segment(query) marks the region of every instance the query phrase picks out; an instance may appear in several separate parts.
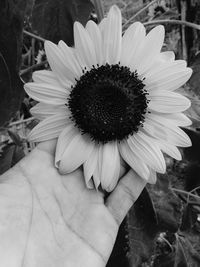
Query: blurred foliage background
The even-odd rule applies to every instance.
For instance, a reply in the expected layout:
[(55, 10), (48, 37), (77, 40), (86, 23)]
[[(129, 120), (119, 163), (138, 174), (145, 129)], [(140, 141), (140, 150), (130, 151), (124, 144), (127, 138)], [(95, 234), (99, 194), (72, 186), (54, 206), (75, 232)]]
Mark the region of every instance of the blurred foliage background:
[(73, 45), (73, 23), (77, 20), (84, 24), (90, 19), (98, 23), (101, 17), (107, 13), (111, 5), (116, 4), (120, 7), (123, 17), (123, 31), (133, 22), (138, 20), (144, 23), (148, 31), (157, 24), (165, 24), (166, 36), (163, 50), (174, 50), (177, 59), (185, 59), (193, 69), (193, 74), (189, 82), (181, 90), (192, 102), (191, 108), (185, 113), (192, 119), (193, 123), (191, 127), (184, 129), (191, 138), (193, 147), (182, 149), (183, 160), (178, 162), (166, 156), (167, 167), (167, 174), (159, 175), (157, 184), (147, 186), (121, 226), (113, 252), (107, 266), (111, 267), (142, 266), (182, 267), (186, 266), (193, 267), (200, 267), (200, 52), (200, 0), (194, 0), (89, 0), (0, 0), (0, 7), (0, 175), (7, 170), (33, 149), (35, 145), (27, 142), (27, 133), (38, 123), (30, 114), (30, 109), (36, 103), (26, 95), (23, 89), (23, 84), (31, 80), (33, 71), (48, 68), (48, 64), (44, 50), (44, 40), (48, 39), (56, 43), (61, 39), (71, 46)]

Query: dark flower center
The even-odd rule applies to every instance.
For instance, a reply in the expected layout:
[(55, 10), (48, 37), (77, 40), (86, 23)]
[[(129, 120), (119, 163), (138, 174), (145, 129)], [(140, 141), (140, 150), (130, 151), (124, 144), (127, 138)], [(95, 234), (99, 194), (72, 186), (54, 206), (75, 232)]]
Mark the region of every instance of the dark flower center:
[(137, 132), (144, 121), (144, 116), (146, 112), (148, 101), (146, 95), (147, 95), (143, 81), (138, 78), (137, 72), (131, 72), (128, 67), (120, 66), (120, 64), (112, 65), (107, 64), (100, 66), (94, 67), (89, 71), (83, 71), (83, 74), (73, 87), (68, 100), (68, 106), (71, 112), (71, 119), (83, 134), (87, 133), (93, 141), (105, 143), (116, 140), (120, 141)]

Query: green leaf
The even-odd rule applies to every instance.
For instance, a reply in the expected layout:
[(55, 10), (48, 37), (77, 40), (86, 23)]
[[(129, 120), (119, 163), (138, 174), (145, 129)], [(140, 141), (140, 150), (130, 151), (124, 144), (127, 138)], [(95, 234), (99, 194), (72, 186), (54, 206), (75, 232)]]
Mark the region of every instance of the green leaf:
[(183, 231), (186, 230), (190, 229), (194, 227), (196, 222), (197, 222), (197, 219), (198, 215), (193, 208), (194, 207), (190, 204), (186, 204), (183, 211), (182, 221), (180, 229)]
[(22, 40), (23, 18), (23, 10), (16, 5), (13, 0), (4, 0), (0, 2), (0, 126), (6, 123), (16, 112), (19, 108), (23, 97), (24, 92), (23, 88), (23, 84), (18, 75), (20, 65), (21, 53)]
[(1, 156), (0, 157), (0, 175), (7, 171), (8, 170), (13, 166), (26, 155), (24, 154), (23, 149), (21, 146), (18, 146), (13, 143), (9, 144), (8, 144), (3, 148), (3, 152)]
[(94, 8), (90, 0), (35, 0), (35, 4), (33, 9), (32, 18), (32, 27), (35, 33), (39, 34), (43, 38), (50, 40), (56, 43), (60, 40), (65, 41), (69, 46), (73, 45), (73, 25), (75, 21), (78, 21), (85, 25), (89, 18), (91, 13)]
[(200, 53), (198, 53), (194, 58), (192, 62), (190, 67), (192, 68), (193, 72), (193, 73), (190, 79), (187, 84), (189, 86), (184, 88), (185, 94), (191, 101), (191, 107), (186, 111), (186, 115), (187, 115), (192, 119), (193, 123), (192, 128), (199, 128), (200, 126)]
[(175, 233), (178, 229), (180, 225), (180, 221), (182, 217), (182, 204), (180, 200), (169, 188), (171, 183), (173, 182), (177, 183), (177, 177), (170, 175), (166, 174), (162, 175), (157, 174), (158, 178), (156, 184), (152, 186), (150, 184), (149, 188), (149, 192), (155, 208), (158, 219), (159, 229), (162, 232), (169, 231), (173, 233)]
[(181, 266), (192, 267), (190, 266), (196, 267), (200, 266), (200, 254), (199, 238), (196, 234), (192, 236), (191, 234), (189, 235), (183, 234), (185, 235), (177, 235), (177, 243), (176, 252), (175, 263), (174, 267), (183, 267)]
[(0, 175), (4, 173), (6, 171), (11, 168), (12, 164), (12, 160), (15, 148), (15, 145), (13, 144), (8, 144), (3, 150), (3, 152), (0, 158)]
[(22, 141), (20, 137), (17, 133), (10, 130), (8, 130), (8, 133), (10, 137), (14, 143), (15, 144), (18, 146), (21, 146), (22, 145)]
[[(148, 185), (147, 187), (148, 191), (144, 190), (143, 192), (129, 214), (129, 223), (130, 253), (130, 266), (138, 267), (141, 266), (152, 266), (156, 267), (158, 266), (169, 267), (173, 266), (175, 254), (173, 250), (173, 245), (175, 238), (175, 234), (179, 227), (182, 215), (182, 207), (180, 199), (169, 189), (171, 182), (175, 182), (177, 178), (171, 175), (166, 174), (164, 175), (158, 175), (157, 183), (154, 185)], [(168, 243), (164, 240), (160, 243), (158, 242), (160, 234), (164, 235)], [(151, 265), (153, 261), (154, 265)]]
[(154, 246), (154, 240), (157, 233), (157, 218), (154, 206), (150, 196), (147, 190), (148, 189), (144, 189), (142, 193), (134, 205), (129, 214), (128, 219), (128, 224), (130, 248), (129, 259), (130, 257), (130, 266), (142, 266), (142, 264), (148, 262), (153, 252)]

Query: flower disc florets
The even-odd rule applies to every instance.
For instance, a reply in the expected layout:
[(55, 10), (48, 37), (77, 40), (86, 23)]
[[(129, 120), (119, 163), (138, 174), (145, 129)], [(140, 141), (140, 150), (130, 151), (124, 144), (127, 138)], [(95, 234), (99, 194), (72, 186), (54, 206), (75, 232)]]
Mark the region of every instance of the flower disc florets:
[(83, 71), (83, 74), (73, 87), (68, 100), (68, 106), (72, 114), (71, 119), (84, 135), (86, 132), (91, 138), (97, 142), (106, 143), (110, 141), (116, 140), (120, 141), (138, 131), (139, 126), (141, 126), (144, 119), (148, 102), (146, 95), (148, 93), (144, 90), (145, 85), (142, 80), (139, 79), (137, 72), (131, 72), (129, 68), (119, 64), (111, 65), (108, 64), (95, 67), (88, 71)]

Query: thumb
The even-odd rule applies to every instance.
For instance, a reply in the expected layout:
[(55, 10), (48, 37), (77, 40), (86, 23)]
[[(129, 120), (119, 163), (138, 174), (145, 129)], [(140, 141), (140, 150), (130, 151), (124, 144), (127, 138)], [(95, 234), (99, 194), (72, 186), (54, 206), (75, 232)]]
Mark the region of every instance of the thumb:
[(119, 226), (131, 207), (137, 199), (146, 185), (146, 181), (143, 179), (135, 172), (131, 169), (119, 182), (117, 186), (114, 191), (110, 194), (105, 203), (111, 213), (117, 222)]

